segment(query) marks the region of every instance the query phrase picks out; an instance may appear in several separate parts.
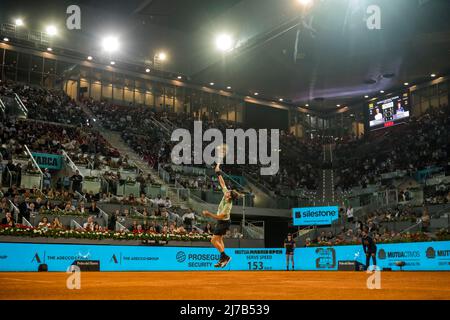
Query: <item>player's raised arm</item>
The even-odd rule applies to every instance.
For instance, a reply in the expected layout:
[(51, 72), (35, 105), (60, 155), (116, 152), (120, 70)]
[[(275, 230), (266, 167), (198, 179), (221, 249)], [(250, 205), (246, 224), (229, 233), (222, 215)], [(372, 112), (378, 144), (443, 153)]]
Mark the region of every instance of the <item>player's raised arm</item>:
[(226, 185), (221, 173), (220, 164), (217, 164), (215, 170), (216, 173), (218, 177), (219, 183), (221, 187), (222, 191), (227, 190)]

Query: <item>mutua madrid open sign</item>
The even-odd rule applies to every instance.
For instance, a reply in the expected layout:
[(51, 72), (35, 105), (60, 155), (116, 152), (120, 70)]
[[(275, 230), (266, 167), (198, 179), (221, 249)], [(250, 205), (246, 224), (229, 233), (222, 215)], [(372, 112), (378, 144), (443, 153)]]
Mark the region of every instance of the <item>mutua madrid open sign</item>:
[(293, 222), (294, 226), (308, 226), (327, 225), (331, 225), (334, 221), (338, 219), (338, 206), (330, 206), (328, 207), (313, 207), (297, 208), (293, 208)]

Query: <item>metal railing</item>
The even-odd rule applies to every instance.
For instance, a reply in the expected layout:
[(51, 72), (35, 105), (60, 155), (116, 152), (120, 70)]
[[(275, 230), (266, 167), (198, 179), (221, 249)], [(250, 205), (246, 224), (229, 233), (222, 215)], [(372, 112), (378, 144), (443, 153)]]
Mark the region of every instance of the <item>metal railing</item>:
[(166, 190), (167, 190), (166, 194), (170, 194), (174, 196), (176, 198), (172, 199), (171, 197), (171, 201), (177, 204), (184, 202), (188, 202), (191, 195), (190, 190), (183, 187), (167, 187)]
[(86, 159), (87, 162), (86, 169), (89, 169), (90, 171), (89, 175), (91, 176), (92, 174), (92, 170), (94, 170), (95, 165), (93, 160), (92, 162), (88, 159)]
[(168, 184), (170, 183), (170, 175), (159, 163), (158, 170), (158, 174), (159, 176), (163, 181), (164, 182)]
[(400, 230), (400, 234), (406, 233), (413, 229), (417, 227), (420, 227), (421, 226), (423, 222), (422, 219), (418, 219), (420, 220), (416, 223), (408, 227), (401, 231)]
[(243, 171), (242, 176), (248, 180), (253, 184), (259, 189), (265, 193), (266, 193), (266, 195), (272, 198), (273, 196), (273, 191), (272, 191), (252, 177), (248, 174), (244, 172)]
[(41, 169), (37, 163), (27, 145), (24, 145), (26, 152), (29, 156), (31, 159), (34, 166), (39, 172), (40, 177), (41, 177), (40, 181), (39, 190), (42, 191), (43, 185), (44, 175)]
[(204, 210), (208, 210), (208, 209), (211, 204), (206, 203), (206, 202), (194, 195), (190, 195), (190, 197), (188, 201), (189, 205), (191, 205), (192, 209), (196, 212), (201, 212)]
[(6, 107), (3, 102), (1, 98), (0, 99), (0, 109), (4, 115), (5, 113), (6, 115)]
[(63, 149), (62, 154), (66, 162), (70, 169), (74, 172), (78, 171), (80, 175), (84, 178), (84, 176), (81, 172), (77, 166), (71, 159), (69, 155)]
[(70, 228), (73, 229), (83, 229), (83, 227), (76, 221), (72, 219), (70, 223)]
[(132, 214), (134, 214), (139, 217), (144, 217), (144, 214), (140, 212), (135, 208), (133, 206), (132, 210)]
[(154, 122), (152, 123), (155, 123), (159, 128), (163, 129), (164, 133), (168, 136), (172, 135), (171, 134), (170, 130), (161, 122), (156, 119), (153, 117), (151, 117), (150, 120)]
[(13, 175), (12, 174), (8, 167), (6, 167), (7, 173), (6, 177), (9, 182), (7, 186), (10, 187), (12, 186)]
[(49, 45), (51, 41), (50, 37), (47, 33), (43, 32), (28, 30), (18, 27), (14, 24), (8, 23), (2, 23), (1, 26), (1, 33), (5, 36), (9, 36), (9, 37), (28, 41), (44, 45)]
[(169, 128), (169, 129), (173, 130), (177, 128), (176, 127), (171, 121), (166, 118), (163, 118), (161, 122), (162, 122), (168, 126)]
[(85, 196), (79, 192), (77, 191), (75, 191), (75, 195), (79, 197), (78, 198), (82, 199), (84, 202), (87, 202), (87, 200)]
[(33, 227), (33, 225), (24, 217), (22, 217), (22, 225), (29, 227)]
[(110, 190), (110, 185), (108, 181), (106, 180), (104, 176), (100, 176), (101, 190), (102, 190), (107, 194), (109, 194)]
[(28, 113), (28, 109), (25, 106), (20, 98), (17, 94), (18, 93), (14, 93), (14, 98), (21, 111), (22, 111), (25, 117), (27, 117)]
[(100, 213), (100, 217), (103, 217), (105, 221), (105, 225), (108, 226), (109, 219), (109, 215), (103, 210), (102, 209), (97, 207), (99, 209)]
[(129, 230), (123, 225), (119, 222), (116, 221), (115, 230), (115, 231), (124, 232), (128, 232)]
[(15, 221), (18, 221), (18, 216), (20, 212), (20, 211), (14, 204), (11, 200), (8, 200), (10, 204), (10, 210), (13, 214)]
[(305, 243), (307, 238), (311, 238), (311, 234), (316, 228), (312, 226), (306, 226), (308, 227), (300, 228), (297, 232), (293, 233), (293, 234), (292, 238), (297, 242), (301, 243), (301, 244)]
[[(253, 221), (251, 222), (246, 222), (242, 227), (243, 234), (244, 238), (248, 238), (255, 239), (264, 240), (265, 235), (264, 230), (264, 221)], [(259, 224), (262, 226), (257, 226), (257, 224)]]

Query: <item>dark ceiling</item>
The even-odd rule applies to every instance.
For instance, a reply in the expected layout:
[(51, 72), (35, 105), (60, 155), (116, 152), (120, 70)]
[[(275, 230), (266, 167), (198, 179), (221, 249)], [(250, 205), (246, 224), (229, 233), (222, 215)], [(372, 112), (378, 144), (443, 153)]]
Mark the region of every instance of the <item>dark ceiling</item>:
[(174, 28), (186, 32), (192, 32), (206, 22), (211, 21), (218, 15), (242, 0), (129, 0), (39, 0), (41, 1), (26, 0), (20, 1), (2, 0), (0, 5), (3, 10), (16, 15), (26, 16), (29, 21), (54, 16), (60, 15), (69, 5), (74, 4), (80, 6), (83, 14), (83, 9), (90, 10), (95, 10), (99, 14), (98, 18), (104, 18), (103, 12), (109, 15), (114, 15), (119, 19), (125, 19), (131, 16), (135, 19), (145, 21), (169, 28)]
[(208, 23), (215, 23), (213, 19), (242, 0), (187, 0), (183, 1), (175, 0), (147, 0), (142, 3), (140, 7), (134, 12), (142, 17), (152, 17), (152, 23), (158, 24), (165, 27), (172, 28), (185, 32), (193, 32)]
[(375, 1), (381, 8), (381, 30), (368, 30), (364, 18), (365, 1), (324, 1), (317, 4), (310, 14), (313, 18), (314, 35), (309, 31), (301, 32), (298, 58), (294, 61), (296, 39), (298, 27), (294, 27), (277, 37), (266, 41), (262, 40), (252, 48), (235, 53), (197, 73), (194, 77), (197, 81), (214, 81), (225, 86), (229, 84), (240, 90), (257, 91), (263, 96), (287, 99), (298, 105), (310, 104), (310, 108), (321, 111), (337, 110), (337, 105), (348, 105), (363, 100), (365, 95), (374, 96), (382, 90), (386, 91), (402, 87), (405, 82), (413, 83), (427, 79), (431, 73), (446, 74), (450, 67), (450, 26), (448, 18), (450, 11), (450, 1), (429, 1), (420, 6), (418, 1), (408, 0)]
[[(381, 90), (387, 91), (399, 88), (406, 82), (413, 83), (427, 79), (431, 73), (446, 74), (450, 68), (450, 0), (315, 0), (314, 5), (304, 16), (304, 24), (300, 24), (302, 9), (295, 0), (131, 0), (123, 1), (101, 0), (19, 1), (2, 0), (0, 4), (0, 16), (3, 21), (18, 15), (25, 16), (30, 25), (38, 26), (37, 21), (53, 17), (64, 23), (66, 6), (77, 3), (81, 7), (83, 28), (80, 32), (67, 34), (60, 42), (88, 52), (94, 51), (101, 34), (114, 29), (124, 43), (121, 56), (138, 61), (148, 60), (160, 47), (168, 50), (171, 60), (167, 67), (174, 71), (186, 74), (195, 82), (203, 84), (215, 82), (217, 87), (231, 86), (237, 92), (247, 94), (259, 92), (261, 97), (273, 99), (283, 99), (302, 106), (309, 103), (310, 107), (318, 111), (337, 110), (336, 105), (351, 105), (363, 100), (364, 95), (373, 96)], [(212, 45), (215, 33), (221, 30), (230, 30), (239, 42), (238, 48), (224, 56), (215, 51)], [(365, 10), (372, 4), (378, 5), (381, 10), (381, 30), (368, 30), (365, 20), (368, 15)], [(314, 31), (306, 30), (309, 24)], [(296, 39), (300, 27), (300, 38)]]

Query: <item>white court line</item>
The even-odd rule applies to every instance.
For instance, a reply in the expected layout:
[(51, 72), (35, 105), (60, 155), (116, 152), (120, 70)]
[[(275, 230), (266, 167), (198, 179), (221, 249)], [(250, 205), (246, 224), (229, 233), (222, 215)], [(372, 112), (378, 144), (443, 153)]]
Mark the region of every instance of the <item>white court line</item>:
[(2, 280), (8, 280), (27, 282), (45, 283), (54, 283), (54, 281), (50, 281), (34, 280), (21, 279), (13, 278), (0, 278)]

